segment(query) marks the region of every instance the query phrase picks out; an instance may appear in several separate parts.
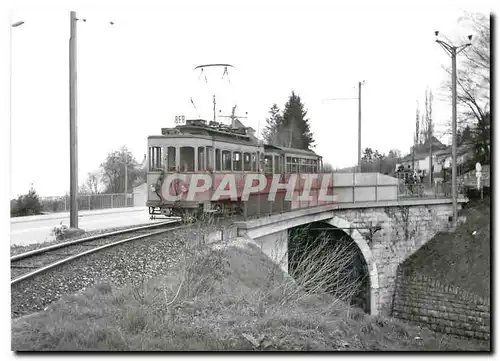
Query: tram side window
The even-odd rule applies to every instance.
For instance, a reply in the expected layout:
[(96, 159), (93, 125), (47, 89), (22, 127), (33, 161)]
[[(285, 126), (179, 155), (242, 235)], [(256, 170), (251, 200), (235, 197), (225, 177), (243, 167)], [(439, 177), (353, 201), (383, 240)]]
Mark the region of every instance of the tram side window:
[(233, 170), (236, 171), (241, 171), (243, 170), (242, 165), (242, 156), (241, 152), (233, 152)]
[(294, 157), (293, 157), (292, 157), (291, 161), (292, 159), (291, 173), (297, 173), (299, 169), (298, 168), (298, 158)]
[(167, 169), (170, 171), (175, 171), (176, 169), (176, 148), (174, 147), (167, 147), (167, 156), (166, 154), (167, 162)]
[(225, 150), (223, 151), (222, 152), (222, 170), (225, 171), (230, 171), (232, 170), (231, 165), (231, 152), (226, 150)]
[(198, 147), (198, 171), (202, 171), (206, 170), (205, 165), (205, 147)]
[(251, 157), (250, 153), (244, 153), (243, 156), (244, 171), (251, 171)]
[(180, 147), (180, 171), (183, 172), (194, 172), (194, 156), (195, 156), (193, 147)]
[(251, 156), (251, 167), (252, 171), (257, 171), (257, 162), (256, 153), (252, 153)]
[(306, 169), (305, 172), (308, 173), (312, 173), (313, 171), (312, 164), (312, 160), (308, 159), (306, 159), (306, 167), (305, 165)]
[(149, 147), (149, 167), (150, 171), (159, 171), (163, 170), (163, 151), (162, 147), (153, 146), (155, 147)]
[(267, 173), (273, 173), (274, 168), (273, 167), (273, 155), (265, 155), (264, 160), (264, 172)]
[(207, 146), (206, 149), (207, 155), (206, 160), (207, 158), (207, 170), (212, 171), (214, 170), (214, 156), (213, 147), (209, 146)]
[(307, 172), (306, 169), (306, 160), (302, 158), (298, 158), (299, 166), (299, 173), (303, 173)]
[(220, 149), (216, 149), (215, 152), (215, 170), (217, 171), (221, 171), (221, 151)]

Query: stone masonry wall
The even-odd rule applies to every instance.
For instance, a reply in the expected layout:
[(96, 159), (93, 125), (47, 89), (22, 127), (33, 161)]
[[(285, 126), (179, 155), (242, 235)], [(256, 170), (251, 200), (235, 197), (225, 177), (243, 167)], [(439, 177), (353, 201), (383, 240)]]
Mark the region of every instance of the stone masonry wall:
[(415, 274), (404, 274), (403, 271), (398, 271), (397, 275), (392, 314), (394, 317), (409, 321), (426, 327), (438, 332), (456, 335), (463, 337), (482, 339), (490, 339), (490, 301), (468, 292), (458, 287), (443, 284), (439, 281), (426, 276)]
[(377, 308), (379, 312), (386, 315), (390, 314), (394, 292), (398, 266), (412, 254), (425, 244), (439, 232), (449, 230), (450, 226), (449, 218), (452, 214), (452, 204), (436, 204), (434, 205), (385, 207), (343, 210), (335, 212), (335, 215), (349, 220), (353, 227), (380, 225), (382, 229), (371, 235), (367, 230), (362, 229), (358, 230), (367, 240), (375, 261), (378, 274), (378, 293)]

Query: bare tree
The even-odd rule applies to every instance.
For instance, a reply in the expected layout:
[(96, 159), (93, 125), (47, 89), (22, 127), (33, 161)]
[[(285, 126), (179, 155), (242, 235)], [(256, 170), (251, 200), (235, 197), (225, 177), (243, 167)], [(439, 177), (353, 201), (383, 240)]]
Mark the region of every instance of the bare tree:
[[(490, 105), (490, 22), (488, 16), (477, 13), (475, 14), (467, 14), (459, 19), (459, 24), (468, 26), (474, 34), (473, 44), (462, 53), (462, 61), (457, 61), (457, 104), (460, 108), (458, 114), (458, 125), (462, 128), (469, 124), (476, 124), (482, 121), (489, 111)], [(450, 75), (449, 79), (445, 83), (443, 88), (451, 102), (451, 66), (448, 66), (444, 68)]]
[(419, 102), (417, 100), (416, 115), (415, 129), (414, 138), (414, 143), (412, 151), (412, 169), (416, 168), (415, 167), (415, 149), (416, 147), (419, 143), (420, 136), (419, 132), (420, 132), (419, 126), (420, 114), (419, 106)]
[(333, 166), (329, 163), (328, 162), (324, 162), (323, 165), (323, 172), (328, 173), (330, 173), (334, 171), (334, 170)]
[(421, 116), (421, 121), (420, 130), (421, 128), (420, 137), (420, 142), (424, 144), (428, 142), (431, 138), (434, 133), (434, 126), (432, 116), (432, 105), (434, 97), (432, 91), (428, 87), (425, 92), (424, 112)]
[(417, 100), (416, 115), (415, 130), (414, 139), (415, 146), (416, 145), (420, 143), (420, 126), (419, 128), (420, 114), (419, 103)]
[(90, 194), (98, 194), (98, 192), (100, 181), (100, 173), (98, 172), (90, 172), (92, 173), (88, 173), (87, 179), (85, 184), (88, 189), (90, 192)]
[[(471, 131), (471, 137), (475, 155), (473, 162), (479, 161), (483, 163), (490, 163), (490, 141), (491, 137), (490, 128), (490, 63), (491, 59), (490, 42), (490, 18), (483, 14), (476, 13), (472, 14), (467, 13), (457, 21), (460, 25), (468, 27), (473, 35), (473, 43), (460, 55), (461, 59), (457, 63), (457, 125), (460, 130), (469, 126)], [(443, 88), (447, 96), (451, 101), (451, 67), (444, 67), (450, 76), (449, 80), (444, 83)]]
[(432, 176), (433, 172), (432, 157), (432, 148), (433, 132), (434, 126), (432, 117), (432, 113), (433, 95), (432, 91), (428, 87), (425, 94), (425, 121), (427, 132), (427, 139), (429, 143), (429, 186), (432, 186)]

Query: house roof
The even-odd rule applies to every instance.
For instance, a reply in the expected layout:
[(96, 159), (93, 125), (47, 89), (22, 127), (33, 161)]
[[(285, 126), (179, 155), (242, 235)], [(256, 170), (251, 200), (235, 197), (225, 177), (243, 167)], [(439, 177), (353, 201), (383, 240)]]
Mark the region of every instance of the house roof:
[[(411, 147), (410, 149), (410, 153), (414, 152), (413, 151), (413, 148), (415, 148), (415, 153), (423, 153), (427, 152), (428, 153), (430, 146), (431, 142), (427, 141), (425, 143), (421, 144), (417, 144)], [(444, 149), (447, 147), (434, 136), (432, 138), (432, 144), (433, 150)]]
[(414, 159), (415, 161), (424, 159), (429, 156), (429, 152), (423, 153), (423, 152), (421, 153), (415, 153), (414, 157), (413, 159), (413, 154), (409, 154), (402, 158), (401, 161), (402, 162), (406, 162), (411, 161)]
[[(408, 162), (414, 159), (415, 161), (424, 159), (429, 156), (429, 150), (427, 147), (427, 151), (423, 152), (415, 152), (415, 159), (411, 153), (402, 158), (400, 162)], [(445, 146), (445, 148), (433, 150), (433, 155), (439, 158), (443, 157), (445, 158), (452, 155), (452, 146)], [(470, 152), (472, 148), (468, 145), (463, 145), (458, 147), (457, 148), (457, 155), (462, 155)]]
[(138, 187), (144, 184), (145, 183), (147, 182), (144, 180), (140, 180), (140, 181), (133, 185), (133, 189), (134, 188)]

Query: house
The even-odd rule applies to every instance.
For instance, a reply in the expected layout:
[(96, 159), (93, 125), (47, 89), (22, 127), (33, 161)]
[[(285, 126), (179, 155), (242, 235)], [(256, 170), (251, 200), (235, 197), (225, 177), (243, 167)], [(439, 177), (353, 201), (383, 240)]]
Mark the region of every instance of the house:
[[(463, 165), (465, 164), (474, 157), (474, 153), (473, 148), (469, 145), (463, 145), (458, 147), (457, 148), (457, 165)], [(452, 156), (452, 147), (448, 146), (446, 149), (436, 152), (437, 162), (442, 168), (451, 168)]]
[[(402, 165), (406, 169), (410, 169), (414, 168), (416, 170), (424, 176), (429, 173), (429, 161), (430, 145), (431, 143), (428, 141), (423, 144), (418, 144), (415, 146), (410, 148), (409, 154), (402, 158), (396, 166), (396, 170)], [(435, 137), (433, 135), (432, 139), (432, 151), (433, 157), (432, 165), (433, 163), (434, 172), (440, 172), (441, 170), (438, 160), (437, 156), (438, 152), (446, 150), (448, 147), (442, 143)]]
[[(424, 144), (420, 144), (415, 147), (415, 154), (412, 154), (413, 150), (412, 146), (410, 150), (410, 154), (401, 159), (397, 167), (403, 165), (405, 169), (412, 169), (413, 163), (415, 170), (425, 176), (429, 173), (429, 155), (430, 151), (428, 141)], [(443, 169), (450, 169), (452, 161), (452, 147), (444, 145), (433, 136), (432, 149), (432, 159), (433, 173), (437, 179), (443, 178)], [(457, 147), (457, 158), (458, 174), (468, 171), (464, 167), (474, 155), (473, 148), (469, 145), (464, 145)]]

